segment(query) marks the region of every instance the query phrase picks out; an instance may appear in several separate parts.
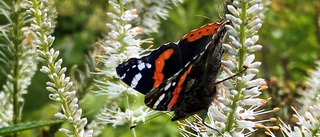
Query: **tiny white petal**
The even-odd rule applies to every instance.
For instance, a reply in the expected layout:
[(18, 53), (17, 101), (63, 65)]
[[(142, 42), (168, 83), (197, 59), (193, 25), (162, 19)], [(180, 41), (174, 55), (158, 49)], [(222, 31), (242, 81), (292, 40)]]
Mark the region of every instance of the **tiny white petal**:
[(236, 67), (236, 66), (231, 60), (227, 60), (227, 61), (222, 60), (221, 62), (223, 66), (229, 68), (230, 70), (234, 70)]
[(253, 37), (252, 35), (251, 41), (252, 39), (253, 43), (256, 43), (258, 41), (259, 37), (258, 35), (254, 35)]
[(259, 6), (259, 4), (256, 4), (247, 9), (247, 13), (250, 14), (255, 15), (259, 14), (262, 10), (262, 8), (263, 7)]
[(228, 51), (229, 54), (233, 55), (237, 55), (239, 53), (237, 51), (228, 44), (223, 44), (223, 48)]
[(260, 45), (255, 45), (253, 46), (248, 48), (248, 51), (252, 53), (253, 52), (254, 52), (258, 51), (262, 49), (262, 46)]
[(65, 67), (64, 67), (59, 71), (58, 75), (61, 75), (66, 72), (67, 68)]
[(54, 115), (54, 116), (60, 119), (66, 119), (66, 116), (63, 114), (59, 112), (55, 114)]
[(261, 85), (265, 85), (266, 83), (266, 81), (264, 79), (260, 78), (253, 80), (246, 83), (247, 87), (253, 87)]
[(239, 92), (235, 90), (231, 90), (230, 93), (232, 95), (237, 95), (238, 93)]
[(73, 117), (70, 116), (70, 118), (69, 116), (67, 120), (70, 122), (74, 121), (73, 120)]
[(238, 106), (243, 107), (245, 106), (245, 102), (241, 101), (238, 101), (237, 104)]
[(263, 1), (261, 0), (252, 0), (251, 3), (251, 4), (255, 5), (253, 4), (259, 4)]
[(251, 68), (250, 68), (245, 71), (249, 74), (255, 74), (259, 73), (259, 69)]
[(224, 81), (223, 84), (225, 86), (230, 88), (234, 88), (234, 85), (228, 81)]
[(53, 54), (53, 59), (56, 59), (59, 55), (59, 53), (61, 52), (57, 51)]
[(48, 67), (45, 66), (41, 66), (43, 67), (39, 70), (43, 73), (49, 74), (51, 71)]
[(66, 129), (62, 128), (60, 128), (59, 131), (66, 134), (67, 135), (71, 134), (72, 132)]
[(224, 107), (223, 110), (225, 112), (231, 112), (232, 110), (232, 109), (228, 107)]
[(263, 23), (258, 23), (258, 24), (252, 27), (249, 31), (250, 34), (254, 34), (255, 33), (261, 28), (262, 24)]
[(255, 59), (255, 55), (253, 54), (252, 54), (248, 56), (244, 62), (244, 65), (249, 66), (250, 66), (250, 65), (253, 61)]
[(256, 98), (252, 98), (254, 99), (246, 99), (242, 101), (247, 105), (262, 105), (262, 99)]
[(116, 19), (118, 18), (119, 17), (114, 14), (110, 12), (108, 12), (107, 15), (112, 18), (115, 19)]
[(232, 50), (233, 49), (232, 46), (231, 46), (228, 44), (223, 44), (224, 49), (228, 51), (228, 50)]
[(227, 17), (225, 18), (237, 24), (241, 24), (242, 23), (241, 19), (238, 18), (230, 14), (226, 14), (225, 16)]
[(238, 83), (242, 82), (242, 77), (237, 77), (236, 80)]
[(245, 95), (251, 96), (260, 95), (261, 93), (258, 89), (258, 87), (256, 87), (246, 90), (244, 90), (243, 93)]
[(117, 39), (118, 37), (118, 35), (113, 31), (112, 31), (108, 33), (108, 37), (109, 36), (113, 39)]
[(72, 82), (68, 82), (68, 83), (65, 87), (66, 90), (69, 90), (73, 84)]
[(297, 137), (303, 137), (300, 129), (298, 126), (294, 126), (294, 130), (296, 134), (294, 135)]
[(116, 13), (119, 14), (121, 13), (121, 10), (116, 6), (113, 7), (113, 8)]
[(230, 105), (231, 103), (231, 101), (220, 96), (216, 98), (218, 99), (217, 100), (225, 105)]
[(249, 81), (253, 79), (255, 75), (256, 74), (248, 74), (244, 76), (243, 79), (245, 81)]
[(240, 42), (236, 41), (231, 41), (232, 45), (236, 48), (240, 48), (242, 46)]
[(253, 46), (254, 42), (250, 39), (252, 38), (248, 38), (245, 40), (245, 44), (243, 44), (247, 47), (249, 47)]
[(76, 118), (81, 118), (82, 113), (82, 109), (78, 109), (80, 110), (77, 110), (75, 115), (73, 116)]
[(230, 25), (226, 25), (225, 27), (226, 27), (228, 33), (233, 36), (236, 37), (240, 36), (239, 35), (237, 31)]
[(49, 86), (54, 87), (56, 85), (54, 83), (50, 82), (46, 82), (46, 85)]
[(249, 67), (252, 68), (256, 68), (260, 66), (261, 64), (261, 62), (256, 62), (252, 63)]
[(116, 27), (113, 25), (109, 23), (107, 23), (106, 26), (112, 30), (116, 30)]
[(236, 38), (230, 35), (229, 36), (229, 40), (232, 41), (238, 41)]
[(126, 24), (124, 27), (125, 31), (126, 30), (130, 29), (132, 25), (130, 24)]
[(241, 3), (238, 1), (233, 1), (233, 3), (232, 4), (237, 7), (240, 8), (241, 7)]
[(231, 5), (227, 5), (228, 10), (234, 15), (238, 17), (239, 17), (239, 13), (235, 8), (235, 7)]
[(57, 90), (51, 87), (46, 87), (47, 90), (51, 92), (56, 93), (57, 91)]

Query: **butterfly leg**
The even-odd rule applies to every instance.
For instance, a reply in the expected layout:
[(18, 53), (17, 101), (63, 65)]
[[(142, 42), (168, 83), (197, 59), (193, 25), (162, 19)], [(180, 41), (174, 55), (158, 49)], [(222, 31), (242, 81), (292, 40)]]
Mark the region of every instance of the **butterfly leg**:
[(244, 69), (240, 72), (239, 72), (234, 75), (220, 81), (216, 82), (215, 81), (215, 85), (216, 85), (230, 79), (235, 77), (236, 76), (237, 76), (245, 71), (250, 67), (247, 66), (243, 66)]

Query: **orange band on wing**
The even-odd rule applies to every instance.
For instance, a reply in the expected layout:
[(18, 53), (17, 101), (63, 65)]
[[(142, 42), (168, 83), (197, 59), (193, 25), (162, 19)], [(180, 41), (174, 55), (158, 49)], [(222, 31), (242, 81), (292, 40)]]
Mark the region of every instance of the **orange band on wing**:
[(189, 74), (192, 67), (192, 65), (190, 65), (187, 71), (186, 71), (181, 75), (179, 80), (178, 83), (178, 84), (175, 89), (174, 92), (172, 92), (173, 97), (172, 98), (168, 105), (168, 108), (172, 108), (173, 104), (174, 106), (178, 100), (179, 94), (182, 89), (183, 89), (182, 85), (184, 82), (187, 76), (187, 74)]
[(165, 61), (170, 58), (170, 57), (173, 53), (174, 52), (173, 49), (168, 49), (161, 54), (159, 56), (155, 61), (155, 69), (153, 77), (154, 81), (155, 80), (154, 82), (153, 89), (162, 83), (162, 82), (164, 78), (164, 74), (162, 72), (163, 69), (165, 64)]
[(222, 24), (213, 23), (215, 24), (209, 24), (202, 27), (198, 29), (192, 31), (185, 35), (182, 39), (187, 39), (188, 42), (192, 42), (199, 39), (203, 36), (205, 36), (214, 35), (218, 29), (221, 25)]

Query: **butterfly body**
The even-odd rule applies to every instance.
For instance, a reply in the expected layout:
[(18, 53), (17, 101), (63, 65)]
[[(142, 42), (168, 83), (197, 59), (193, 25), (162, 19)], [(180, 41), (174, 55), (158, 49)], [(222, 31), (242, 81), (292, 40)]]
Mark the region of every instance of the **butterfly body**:
[(116, 69), (119, 76), (125, 83), (145, 95), (145, 104), (149, 107), (155, 110), (166, 111), (174, 111), (174, 117), (170, 120), (182, 120), (191, 115), (196, 114), (202, 111), (207, 110), (213, 101), (216, 94), (215, 80), (221, 65), (221, 59), (223, 52), (222, 44), (224, 36), (226, 32), (225, 25), (229, 22), (224, 22), (220, 23), (215, 23), (206, 25), (185, 35), (178, 43), (169, 43), (160, 47), (146, 56), (139, 58), (132, 58), (121, 64)]

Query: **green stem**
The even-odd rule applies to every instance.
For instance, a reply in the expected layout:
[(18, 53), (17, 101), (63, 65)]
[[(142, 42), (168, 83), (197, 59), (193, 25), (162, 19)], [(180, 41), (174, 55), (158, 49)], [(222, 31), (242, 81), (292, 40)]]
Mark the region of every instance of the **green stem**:
[[(121, 32), (119, 32), (120, 34), (118, 38), (117, 39), (118, 41), (121, 45), (120, 49), (119, 47), (119, 52), (121, 53), (125, 51), (127, 46), (127, 45), (123, 40), (126, 35), (125, 32), (127, 31), (123, 31), (123, 33)], [(125, 94), (124, 97), (124, 101), (125, 109), (130, 109), (129, 98), (127, 94)], [(124, 5), (122, 4), (122, 0), (119, 0), (118, 2), (120, 6), (120, 16), (124, 14), (125, 10), (124, 9)], [(136, 137), (136, 135), (135, 128), (130, 128), (131, 135), (132, 137)], [(125, 21), (121, 19), (117, 20), (119, 21), (121, 27), (122, 25), (123, 29), (125, 25)], [(131, 126), (129, 127), (134, 126), (134, 122), (131, 117), (129, 120), (129, 124)]]
[[(64, 92), (60, 93), (58, 93), (61, 100), (62, 105), (65, 111), (65, 115), (68, 117), (72, 117), (72, 114), (70, 108), (69, 108), (67, 99), (65, 98), (63, 94)], [(56, 86), (57, 89), (61, 89), (63, 88), (61, 84), (60, 79), (58, 76), (56, 79), (52, 79), (52, 80)], [(77, 137), (81, 136), (78, 134), (76, 125), (74, 123), (70, 123), (70, 124), (72, 128), (73, 134)], [(49, 75), (53, 75), (54, 71), (55, 73), (56, 71), (54, 67), (54, 62), (53, 62), (49, 64), (49, 67), (52, 73)], [(47, 58), (47, 62), (49, 62), (49, 58)], [(47, 50), (49, 50), (49, 47), (47, 47)]]
[[(243, 46), (245, 42), (246, 34), (245, 32), (246, 28), (245, 24), (246, 20), (246, 14), (247, 4), (243, 1), (241, 1), (241, 13), (240, 18), (242, 22), (242, 23), (240, 26), (240, 30), (239, 34), (241, 46), (239, 50), (238, 67), (238, 72), (242, 72), (244, 68), (243, 67), (245, 56), (245, 47)], [(233, 99), (233, 103), (231, 106), (232, 111), (229, 114), (228, 118), (228, 122), (226, 126), (226, 131), (231, 132), (231, 131), (234, 127), (236, 125), (234, 115), (236, 112), (237, 108), (237, 104), (236, 104), (241, 98), (242, 97), (241, 90), (243, 86), (243, 83), (239, 82), (235, 84), (237, 85), (236, 86), (235, 88), (238, 92), (238, 93)], [(242, 77), (244, 73), (240, 73), (239, 76)]]
[[(242, 22), (242, 24), (240, 26), (240, 42), (242, 46), (240, 47), (239, 52), (239, 64), (238, 69), (239, 67), (239, 71), (240, 73), (243, 69), (243, 65), (245, 56), (245, 47), (243, 46), (245, 42), (246, 35), (245, 31), (246, 23), (245, 25), (246, 19), (246, 13), (247, 5), (246, 3), (242, 1), (241, 4), (241, 14), (240, 18)], [(239, 75), (241, 76), (244, 74), (242, 73)]]
[[(128, 95), (125, 95), (125, 100), (124, 101), (126, 109), (130, 109), (129, 99)], [(135, 128), (131, 128), (130, 130), (131, 134), (132, 137), (136, 137), (136, 135)], [(131, 117), (129, 121), (130, 127), (133, 126), (134, 126), (134, 121), (133, 123), (132, 119)]]
[(12, 49), (13, 55), (13, 79), (13, 90), (12, 94), (13, 100), (13, 124), (18, 124), (20, 120), (20, 105), (18, 100), (19, 96), (19, 84), (18, 82), (19, 78), (19, 74), (20, 66), (18, 62), (19, 62), (21, 49), (21, 41), (22, 43), (21, 36), (21, 23), (20, 19), (21, 13), (20, 15), (20, 10), (15, 8), (19, 8), (19, 7), (15, 5), (17, 4), (15, 0), (13, 8), (14, 7), (12, 16), (13, 24), (13, 28), (12, 33), (13, 31), (13, 39), (12, 37), (13, 44), (12, 42), (13, 51)]
[[(119, 51), (121, 53), (123, 53), (126, 49), (127, 45), (124, 41), (123, 43), (123, 40), (126, 35), (124, 30), (122, 34), (122, 32), (119, 32), (120, 34), (118, 38), (118, 40), (121, 44), (123, 46), (120, 46)], [(124, 14), (125, 10), (124, 9), (124, 5), (122, 4), (122, 0), (119, 0), (120, 10), (120, 16)], [(125, 21), (121, 19), (118, 20), (120, 24), (124, 29), (125, 23)]]
[[(73, 116), (68, 105), (68, 101), (67, 100), (64, 96), (63, 93), (58, 93), (61, 100), (62, 105), (65, 111), (65, 114), (68, 118)], [(32, 0), (34, 7), (34, 8), (36, 12), (35, 18), (35, 22), (36, 22), (38, 26), (40, 26), (42, 25), (42, 21), (40, 13), (38, 13), (38, 9), (37, 0)], [(53, 75), (56, 71), (54, 65), (55, 62), (54, 61), (50, 63), (49, 63), (49, 57), (45, 59), (48, 64), (48, 66), (51, 71), (51, 74), (49, 75)], [(56, 78), (51, 79), (54, 83), (55, 84), (57, 89), (59, 89), (63, 88), (60, 81), (59, 76)], [(79, 137), (80, 135), (78, 134), (76, 124), (74, 123), (69, 122), (70, 126), (71, 125), (74, 136)], [(40, 32), (41, 35), (40, 40), (43, 43), (45, 43), (45, 39), (46, 33), (45, 35), (45, 30), (41, 29)], [(40, 45), (43, 47), (41, 47), (44, 52), (48, 52), (50, 47), (50, 45)]]

